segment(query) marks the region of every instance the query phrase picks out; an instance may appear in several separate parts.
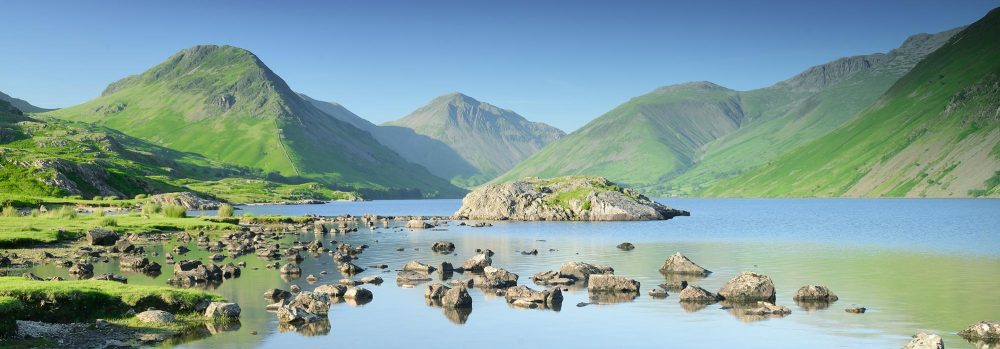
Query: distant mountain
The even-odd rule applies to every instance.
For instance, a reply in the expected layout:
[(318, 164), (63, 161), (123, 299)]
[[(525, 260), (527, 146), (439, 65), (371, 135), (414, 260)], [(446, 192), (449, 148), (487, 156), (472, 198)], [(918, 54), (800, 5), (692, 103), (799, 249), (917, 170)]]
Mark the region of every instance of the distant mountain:
[(433, 174), (444, 179), (463, 178), (475, 176), (479, 171), (461, 157), (456, 151), (443, 142), (424, 135), (419, 134), (408, 128), (393, 126), (378, 126), (355, 114), (339, 104), (316, 100), (305, 95), (299, 94), (307, 101), (311, 103), (320, 110), (340, 120), (351, 124), (360, 129), (367, 131), (381, 143), (396, 152), (409, 161), (427, 168)]
[[(542, 123), (529, 121), (511, 110), (500, 108), (459, 93), (453, 93), (436, 98), (426, 105), (398, 120), (386, 123), (382, 127), (395, 127), (409, 129), (417, 134), (439, 141), (452, 149), (468, 164), (474, 167), (476, 172), (472, 174), (464, 173), (459, 169), (452, 169), (447, 172), (458, 174), (452, 180), (465, 186), (470, 186), (482, 183), (510, 169), (548, 144), (563, 137), (565, 133), (556, 128)], [(425, 163), (420, 159), (414, 159), (419, 163)], [(430, 169), (435, 166), (426, 164)]]
[(928, 196), (936, 197), (1000, 196), (1000, 35), (1000, 9), (996, 9), (952, 37), (945, 44), (922, 60), (871, 105), (842, 127), (764, 165), (710, 187), (705, 193), (716, 196)]
[(14, 107), (25, 113), (39, 113), (53, 110), (55, 109), (48, 109), (35, 106), (24, 100), (12, 97), (0, 91), (0, 100), (8, 102)]
[(317, 181), (327, 185), (361, 190), (368, 197), (391, 196), (458, 196), (464, 191), (429, 173), (426, 169), (408, 162), (378, 142), (368, 133), (321, 111), (294, 93), (285, 82), (249, 51), (229, 46), (202, 45), (183, 50), (142, 74), (128, 77), (109, 85), (100, 97), (80, 105), (48, 113), (57, 118), (94, 122), (165, 147), (203, 155), (210, 159), (264, 170), (280, 176)]
[(840, 126), (873, 102), (914, 65), (956, 33), (958, 29), (936, 34), (919, 34), (907, 39), (900, 47), (888, 53), (848, 57), (810, 68), (791, 78), (766, 88), (742, 92), (727, 89), (708, 82), (697, 82), (664, 87), (625, 103), (528, 159), (496, 180), (501, 181), (528, 176), (548, 177), (574, 174), (606, 176), (658, 196), (680, 196), (699, 195), (717, 181), (737, 175), (817, 138)]

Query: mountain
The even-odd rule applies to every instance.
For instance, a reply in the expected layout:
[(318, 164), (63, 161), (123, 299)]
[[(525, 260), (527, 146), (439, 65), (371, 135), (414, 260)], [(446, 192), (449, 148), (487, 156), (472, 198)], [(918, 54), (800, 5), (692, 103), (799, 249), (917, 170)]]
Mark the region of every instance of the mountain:
[(709, 188), (705, 193), (715, 196), (860, 196), (864, 197), (897, 196), (963, 197), (968, 196), (1000, 196), (1000, 44), (1000, 9), (996, 9), (955, 35), (937, 50), (927, 56), (867, 108), (842, 127), (759, 167)]
[[(439, 141), (452, 149), (468, 164), (475, 168), (475, 173), (462, 173), (454, 170), (452, 180), (465, 186), (471, 186), (482, 183), (510, 169), (548, 144), (563, 137), (564, 133), (558, 129), (543, 123), (529, 121), (511, 110), (500, 108), (459, 93), (453, 93), (435, 98), (429, 103), (401, 119), (384, 124), (383, 127), (397, 127), (411, 130), (417, 134)], [(420, 164), (424, 160), (416, 159)]]
[(142, 74), (127, 77), (109, 85), (100, 97), (80, 105), (47, 113), (53, 117), (96, 123), (168, 148), (199, 154), (213, 160), (267, 171), (273, 176), (319, 182), (332, 187), (360, 190), (369, 197), (390, 196), (458, 196), (464, 191), (429, 173), (426, 169), (410, 163), (378, 142), (367, 132), (324, 113), (293, 92), (285, 82), (249, 51), (231, 46), (202, 45), (183, 50)]
[(843, 58), (810, 68), (791, 78), (762, 89), (739, 92), (707, 82), (696, 82), (664, 87), (626, 102), (523, 162), (496, 181), (504, 181), (529, 176), (549, 177), (574, 174), (605, 176), (635, 187), (651, 195), (664, 196), (699, 195), (717, 181), (737, 175), (817, 138), (840, 126), (873, 102), (914, 65), (956, 33), (957, 29), (937, 34), (921, 34), (910, 37), (898, 48), (886, 54), (881, 53)]
[(368, 131), (374, 138), (412, 163), (418, 164), (426, 168), (433, 174), (444, 179), (472, 177), (477, 174), (478, 170), (470, 164), (448, 145), (434, 138), (419, 134), (408, 128), (396, 126), (378, 126), (355, 114), (339, 104), (321, 101), (299, 94), (306, 100), (325, 113), (339, 120), (349, 123), (362, 130)]
[(35, 106), (24, 100), (12, 97), (0, 91), (0, 101), (4, 101), (9, 102), (9, 104), (21, 111), (27, 113), (39, 113), (54, 110), (52, 109), (48, 109)]

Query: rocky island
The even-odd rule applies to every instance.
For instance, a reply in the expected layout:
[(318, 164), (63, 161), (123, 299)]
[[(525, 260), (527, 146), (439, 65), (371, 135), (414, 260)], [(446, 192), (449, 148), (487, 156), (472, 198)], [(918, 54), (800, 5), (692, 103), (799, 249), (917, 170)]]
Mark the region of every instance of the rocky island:
[(553, 221), (613, 221), (664, 220), (679, 216), (688, 216), (689, 212), (671, 208), (656, 202), (630, 188), (625, 188), (614, 183), (603, 177), (569, 176), (549, 179), (528, 178), (501, 184), (484, 185), (468, 194), (463, 200), (462, 206), (454, 215), (454, 219), (509, 220), (534, 221), (546, 220)]

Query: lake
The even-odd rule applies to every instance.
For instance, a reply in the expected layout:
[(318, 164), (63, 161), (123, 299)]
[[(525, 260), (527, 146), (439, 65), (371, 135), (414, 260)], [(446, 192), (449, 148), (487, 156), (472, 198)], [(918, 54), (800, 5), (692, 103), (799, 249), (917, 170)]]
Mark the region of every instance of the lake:
[[(341, 277), (329, 255), (304, 255), (302, 278), (284, 281), (275, 271), (263, 269), (264, 261), (253, 255), (223, 262), (247, 261), (242, 277), (226, 281), (214, 290), (244, 308), (240, 324), (209, 337), (176, 344), (182, 348), (301, 348), (351, 346), (378, 347), (436, 347), (457, 345), (483, 347), (661, 347), (710, 348), (733, 346), (744, 348), (900, 348), (918, 331), (942, 334), (949, 349), (974, 347), (954, 333), (978, 321), (1000, 319), (1000, 200), (920, 199), (672, 199), (659, 201), (691, 212), (691, 216), (653, 222), (495, 222), (493, 227), (479, 228), (451, 225), (440, 230), (379, 229), (321, 236), (329, 248), (329, 240), (369, 246), (355, 265), (389, 264), (388, 272), (371, 268), (356, 276), (380, 275), (387, 281), (379, 286), (364, 285), (375, 294), (373, 302), (364, 305), (334, 304), (328, 322), (298, 330), (279, 328), (275, 314), (264, 311), (263, 290), (275, 287), (287, 289), (294, 283), (309, 291), (322, 283), (336, 283)], [(394, 271), (411, 259), (433, 265), (446, 261), (459, 265), (479, 248), (494, 250), (493, 264), (520, 275), (519, 283), (541, 290), (529, 280), (533, 273), (559, 268), (563, 262), (580, 261), (613, 266), (616, 275), (629, 276), (642, 283), (641, 295), (632, 301), (577, 307), (576, 303), (589, 301), (586, 289), (569, 289), (560, 311), (512, 308), (502, 298), (472, 288), (473, 309), (463, 314), (424, 304), (424, 284), (413, 289), (396, 286)], [(681, 307), (674, 291), (665, 299), (649, 298), (647, 291), (666, 280), (658, 271), (667, 256), (679, 251), (714, 274), (692, 282), (714, 292), (741, 271), (754, 271), (772, 277), (777, 291), (777, 304), (791, 308), (791, 315), (761, 320), (737, 316), (716, 304), (701, 308)], [(239, 213), (297, 215), (308, 214), (451, 215), (460, 205), (460, 200), (391, 200), (364, 202), (336, 202), (323, 205), (245, 206)], [(826, 285), (841, 298), (826, 309), (802, 309), (790, 299), (798, 287), (809, 284)], [(165, 284), (170, 272), (155, 278), (127, 272), (131, 284)], [(431, 243), (443, 240), (456, 243), (455, 256), (432, 253)], [(67, 276), (64, 268), (40, 265), (31, 271), (42, 276)], [(114, 262), (95, 264), (95, 273), (120, 272)], [(174, 243), (149, 249), (161, 253), (152, 259), (164, 265), (163, 254), (173, 248)], [(312, 232), (288, 236), (285, 242), (314, 240)], [(866, 314), (849, 314), (844, 309), (855, 305), (869, 308)], [(194, 249), (182, 259), (206, 258), (209, 253)], [(622, 252), (615, 245), (628, 240), (636, 249)], [(311, 286), (304, 278), (309, 273), (323, 277)], [(538, 255), (522, 255), (520, 251), (538, 249)]]

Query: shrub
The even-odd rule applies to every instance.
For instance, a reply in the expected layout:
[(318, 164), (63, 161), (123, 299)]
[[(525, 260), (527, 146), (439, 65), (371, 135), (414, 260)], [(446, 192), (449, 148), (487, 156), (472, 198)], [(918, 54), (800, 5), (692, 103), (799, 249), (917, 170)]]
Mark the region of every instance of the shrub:
[(103, 197), (101, 196), (95, 196), (97, 195), (93, 196), (91, 200), (95, 201), (99, 201), (103, 200)]
[(138, 200), (145, 199), (149, 196), (146, 194), (138, 194), (136, 195), (135, 195), (134, 199)]
[(2, 216), (5, 217), (15, 217), (19, 216), (17, 209), (12, 206), (9, 205), (2, 208)]
[(156, 214), (161, 212), (162, 208), (161, 204), (155, 203), (147, 203), (142, 206), (142, 213), (146, 215), (151, 215)]
[(52, 211), (52, 215), (58, 218), (65, 219), (73, 219), (77, 217), (77, 213), (75, 209), (69, 206), (61, 206), (59, 210)]
[(31, 210), (31, 217), (38, 217), (41, 215), (41, 211), (40, 210), (36, 208)]
[(100, 226), (105, 227), (116, 227), (118, 226), (117, 221), (115, 218), (111, 217), (104, 217), (100, 222)]
[(218, 217), (223, 217), (225, 218), (232, 217), (234, 212), (234, 208), (232, 205), (228, 204), (221, 204), (218, 210)]
[(162, 212), (165, 217), (172, 218), (186, 218), (186, 208), (182, 206), (176, 205), (166, 205), (162, 207)]

